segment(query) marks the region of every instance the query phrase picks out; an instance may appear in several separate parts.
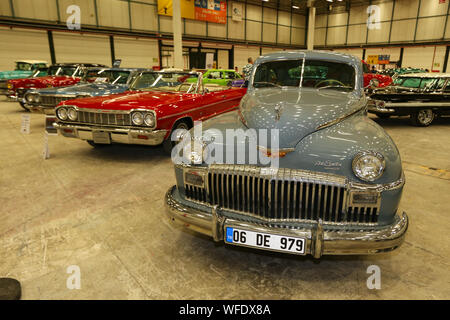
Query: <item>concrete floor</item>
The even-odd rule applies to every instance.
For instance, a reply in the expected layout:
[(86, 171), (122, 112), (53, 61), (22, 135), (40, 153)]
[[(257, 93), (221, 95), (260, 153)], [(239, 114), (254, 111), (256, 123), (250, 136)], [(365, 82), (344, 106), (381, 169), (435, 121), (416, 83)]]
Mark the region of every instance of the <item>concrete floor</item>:
[[(379, 121), (397, 143), (401, 153), (407, 180), (401, 204), (410, 217), (410, 226), (405, 244), (396, 251), (376, 256), (324, 257), (316, 264), (312, 258), (277, 254), (215, 244), (211, 239), (173, 227), (165, 217), (163, 198), (167, 189), (175, 183), (171, 161), (161, 149), (135, 146), (112, 146), (96, 150), (83, 141), (55, 136), (49, 136), (50, 159), (43, 160), (44, 128), (43, 115), (31, 114), (31, 134), (22, 134), (20, 130), (22, 111), (17, 103), (0, 101), (0, 276), (14, 277), (22, 282), (24, 299), (450, 299), (450, 204), (450, 118), (439, 120), (428, 128), (409, 127), (407, 119), (392, 119)], [(67, 290), (67, 267), (78, 265), (81, 271), (81, 290)], [(369, 290), (366, 285), (369, 265), (378, 265), (381, 270), (381, 290)]]

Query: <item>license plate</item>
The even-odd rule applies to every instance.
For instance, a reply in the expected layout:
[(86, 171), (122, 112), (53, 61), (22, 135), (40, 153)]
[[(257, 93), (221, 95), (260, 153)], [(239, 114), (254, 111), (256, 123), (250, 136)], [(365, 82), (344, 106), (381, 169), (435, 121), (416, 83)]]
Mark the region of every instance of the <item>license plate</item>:
[(93, 139), (94, 143), (103, 144), (109, 144), (111, 143), (110, 139), (110, 135), (109, 132), (101, 131), (93, 131), (92, 134)]
[(283, 252), (287, 252), (295, 254), (304, 255), (305, 251), (306, 242), (305, 238), (292, 237), (273, 234), (264, 233), (241, 229), (230, 227), (225, 227), (226, 233), (225, 242), (229, 244), (252, 247), (267, 250)]

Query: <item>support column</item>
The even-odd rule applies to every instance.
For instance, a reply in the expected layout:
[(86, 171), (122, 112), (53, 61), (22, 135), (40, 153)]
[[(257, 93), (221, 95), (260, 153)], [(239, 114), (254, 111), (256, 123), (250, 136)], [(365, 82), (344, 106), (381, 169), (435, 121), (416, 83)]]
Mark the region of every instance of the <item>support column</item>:
[(313, 50), (314, 48), (314, 41), (315, 25), (315, 21), (316, 9), (313, 5), (313, 1), (308, 1), (308, 22), (307, 43), (307, 50)]
[(173, 24), (174, 58), (174, 67), (183, 69), (184, 65), (182, 51), (182, 26), (181, 13), (180, 0), (173, 0), (173, 15), (172, 20)]

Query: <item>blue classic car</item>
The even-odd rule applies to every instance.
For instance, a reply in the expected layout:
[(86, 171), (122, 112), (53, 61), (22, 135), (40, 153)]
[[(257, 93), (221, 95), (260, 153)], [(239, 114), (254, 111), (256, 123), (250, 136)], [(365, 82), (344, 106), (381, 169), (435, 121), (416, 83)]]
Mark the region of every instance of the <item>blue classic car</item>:
[[(171, 152), (175, 167), (176, 185), (169, 189), (165, 199), (168, 217), (175, 222), (228, 244), (301, 255), (310, 254), (316, 258), (330, 254), (369, 254), (390, 251), (400, 246), (404, 239), (408, 225), (408, 217), (399, 207), (403, 187), (405, 181), (399, 152), (389, 135), (378, 125), (367, 117), (367, 102), (363, 86), (363, 71), (360, 59), (349, 55), (316, 51), (295, 51), (269, 54), (258, 58), (254, 66), (247, 91), (237, 112), (230, 112), (199, 124), (189, 131), (173, 133), (172, 139), (180, 141)], [(308, 69), (320, 69), (321, 73), (308, 74)]]
[(48, 114), (54, 114), (54, 108), (62, 101), (85, 97), (104, 96), (123, 92), (129, 89), (131, 84), (138, 74), (145, 69), (119, 68), (90, 68), (85, 71), (82, 82), (75, 85), (64, 87), (57, 87), (29, 90), (24, 97), (25, 105), (30, 111)]

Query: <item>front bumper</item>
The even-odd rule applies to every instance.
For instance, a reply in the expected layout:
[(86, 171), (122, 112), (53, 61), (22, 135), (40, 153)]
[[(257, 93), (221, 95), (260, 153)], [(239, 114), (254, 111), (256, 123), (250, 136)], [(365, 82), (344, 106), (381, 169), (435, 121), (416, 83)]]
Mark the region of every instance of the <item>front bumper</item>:
[(265, 224), (259, 224), (227, 218), (220, 214), (220, 209), (215, 207), (211, 208), (211, 212), (206, 212), (183, 204), (173, 196), (177, 186), (173, 186), (166, 194), (165, 200), (166, 206), (166, 211), (171, 221), (193, 230), (212, 237), (216, 241), (224, 241), (224, 226), (252, 230), (257, 232), (282, 235), (283, 236), (300, 237), (306, 239), (306, 247), (305, 254), (313, 255), (315, 258), (319, 258), (323, 255), (330, 255), (371, 254), (385, 252), (393, 250), (399, 247), (404, 240), (408, 225), (408, 217), (404, 211), (401, 216), (397, 215), (393, 223), (382, 228), (378, 228), (365, 231), (360, 231), (350, 230), (346, 231), (340, 230), (326, 230), (320, 220), (310, 228), (299, 229), (281, 228)]
[(167, 130), (158, 130), (136, 129), (128, 128), (106, 127), (100, 127), (93, 125), (83, 125), (71, 124), (55, 123), (54, 126), (60, 135), (71, 138), (77, 138), (83, 140), (95, 141), (93, 134), (94, 131), (109, 132), (110, 143), (133, 144), (146, 145), (159, 145), (163, 142), (165, 137), (167, 134)]
[(371, 105), (373, 106), (368, 106), (368, 112), (378, 114), (391, 114), (395, 113), (395, 109), (388, 108), (379, 106), (375, 106)]

